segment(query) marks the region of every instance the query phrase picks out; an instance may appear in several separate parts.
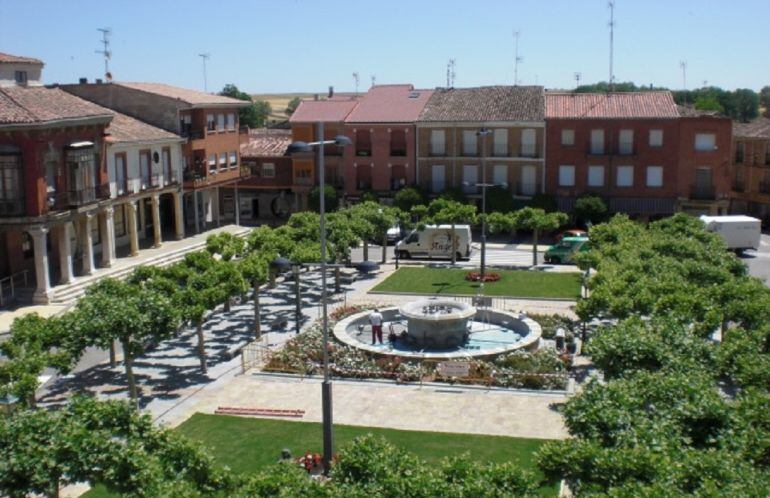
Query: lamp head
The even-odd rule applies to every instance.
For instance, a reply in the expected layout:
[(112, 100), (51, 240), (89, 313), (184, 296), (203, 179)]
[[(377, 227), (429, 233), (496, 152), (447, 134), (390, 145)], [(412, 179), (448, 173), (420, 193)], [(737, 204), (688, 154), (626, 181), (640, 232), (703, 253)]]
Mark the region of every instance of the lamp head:
[(341, 147), (346, 146), (352, 145), (352, 143), (351, 139), (344, 135), (337, 135), (334, 140), (336, 145)]
[(307, 142), (299, 141), (295, 141), (290, 144), (287, 149), (288, 154), (308, 152), (312, 152), (312, 148)]

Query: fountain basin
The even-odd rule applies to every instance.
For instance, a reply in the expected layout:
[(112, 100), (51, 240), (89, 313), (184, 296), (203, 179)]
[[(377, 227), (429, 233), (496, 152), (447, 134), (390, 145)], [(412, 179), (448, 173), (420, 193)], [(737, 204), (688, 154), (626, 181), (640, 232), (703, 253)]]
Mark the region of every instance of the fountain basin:
[(417, 348), (435, 348), (442, 349), (456, 347), (462, 344), (467, 340), (469, 333), (469, 321), (476, 313), (476, 308), (466, 303), (449, 300), (433, 300), (426, 299), (404, 304), (399, 310), (400, 314), (407, 319), (407, 334), (403, 337), (408, 343)]

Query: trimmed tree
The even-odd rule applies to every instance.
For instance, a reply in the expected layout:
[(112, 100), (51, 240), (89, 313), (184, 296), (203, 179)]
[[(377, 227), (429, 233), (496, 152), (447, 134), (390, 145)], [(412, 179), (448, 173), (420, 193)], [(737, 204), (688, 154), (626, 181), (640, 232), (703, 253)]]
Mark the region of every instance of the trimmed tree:
[(567, 222), (568, 218), (565, 213), (558, 212), (548, 213), (542, 209), (526, 207), (514, 213), (514, 221), (517, 228), (532, 230), (533, 234), (533, 265), (537, 265), (538, 245), (539, 234), (544, 231), (555, 230)]
[(476, 215), (477, 209), (475, 205), (464, 204), (459, 202), (443, 198), (437, 198), (428, 207), (429, 216), (432, 223), (439, 224), (447, 224), (451, 225), (450, 233), (452, 246), (452, 252), (451, 256), (452, 264), (455, 264), (458, 258), (458, 254), (456, 230), (456, 225), (463, 223), (474, 223), (476, 219)]

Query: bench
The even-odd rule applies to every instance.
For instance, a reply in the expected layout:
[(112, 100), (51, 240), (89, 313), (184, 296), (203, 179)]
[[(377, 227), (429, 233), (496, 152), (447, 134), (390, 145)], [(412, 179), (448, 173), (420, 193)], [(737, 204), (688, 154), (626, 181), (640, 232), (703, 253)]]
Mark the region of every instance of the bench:
[(258, 416), (281, 417), (302, 418), (306, 411), (299, 409), (281, 409), (259, 408), (229, 407), (220, 406), (215, 410), (215, 414), (220, 414), (244, 416)]

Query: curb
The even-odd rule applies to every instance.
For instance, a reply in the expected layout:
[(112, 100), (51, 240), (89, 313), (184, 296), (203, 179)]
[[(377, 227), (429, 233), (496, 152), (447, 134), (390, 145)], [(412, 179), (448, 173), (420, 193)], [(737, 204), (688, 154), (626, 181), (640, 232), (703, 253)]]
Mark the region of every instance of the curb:
[[(471, 297), (471, 298), (479, 296), (476, 294), (432, 294), (407, 292), (385, 291), (378, 291), (370, 290), (366, 294), (385, 295), (414, 296), (453, 297)], [(482, 297), (491, 298), (510, 299), (534, 301), (542, 301), (565, 302), (577, 303), (577, 299), (545, 297), (529, 297), (509, 296), (485, 295)]]

